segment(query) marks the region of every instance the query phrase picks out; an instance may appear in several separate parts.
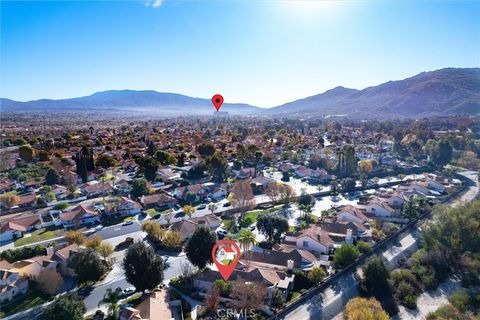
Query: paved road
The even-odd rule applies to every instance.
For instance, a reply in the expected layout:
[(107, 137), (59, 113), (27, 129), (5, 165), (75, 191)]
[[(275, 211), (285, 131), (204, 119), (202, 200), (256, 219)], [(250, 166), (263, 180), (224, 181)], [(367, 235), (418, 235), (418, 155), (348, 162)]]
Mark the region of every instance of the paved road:
[[(341, 277), (322, 292), (310, 298), (310, 299), (279, 319), (292, 320), (321, 319), (333, 319), (341, 313), (348, 300), (359, 295), (358, 287), (361, 273), (361, 267), (354, 272), (350, 272)], [(382, 252), (384, 258), (390, 266), (396, 267), (396, 262), (403, 256), (408, 256), (417, 250), (417, 244), (420, 237), (418, 230), (414, 230), (404, 234), (395, 245)], [(479, 191), (479, 183), (476, 179), (477, 172), (469, 171), (461, 173), (473, 182), (468, 186), (468, 191), (455, 201), (452, 205), (457, 205), (474, 200)]]

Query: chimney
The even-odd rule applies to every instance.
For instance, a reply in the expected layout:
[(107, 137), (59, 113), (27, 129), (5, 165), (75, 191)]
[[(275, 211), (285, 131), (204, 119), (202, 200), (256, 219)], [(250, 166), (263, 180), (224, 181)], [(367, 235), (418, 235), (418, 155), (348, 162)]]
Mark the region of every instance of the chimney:
[(52, 246), (50, 246), (46, 248), (46, 255), (48, 256), (53, 255), (54, 251), (54, 247)]
[(347, 229), (346, 241), (347, 243), (351, 243), (353, 242), (352, 233), (352, 229)]
[(291, 271), (292, 270), (293, 270), (294, 263), (293, 260), (288, 260), (287, 263), (287, 269)]

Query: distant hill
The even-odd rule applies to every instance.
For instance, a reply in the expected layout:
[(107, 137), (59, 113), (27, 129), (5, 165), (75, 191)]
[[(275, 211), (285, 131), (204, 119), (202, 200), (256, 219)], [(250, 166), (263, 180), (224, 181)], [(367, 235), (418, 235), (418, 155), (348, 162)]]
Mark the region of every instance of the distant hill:
[(405, 117), (411, 118), (436, 115), (480, 114), (480, 68), (468, 68), (464, 69), (452, 68), (447, 68), (429, 72), (423, 72), (415, 76), (402, 80), (388, 82), (361, 90), (350, 89), (339, 87), (327, 91), (321, 94), (302, 99), (269, 109), (269, 113), (282, 116), (293, 116), (346, 115), (352, 118), (382, 118)]
[[(19, 102), (8, 99), (0, 99), (2, 111), (20, 112), (31, 111), (80, 110), (117, 110), (140, 111), (147, 111), (151, 114), (170, 116), (191, 114), (189, 115), (201, 115), (212, 114), (215, 110), (210, 99), (194, 98), (180, 94), (170, 93), (163, 93), (151, 90), (146, 91), (126, 90), (110, 90), (108, 91), (98, 92), (88, 96), (76, 98), (55, 100), (51, 99), (44, 99), (25, 102)], [(221, 111), (226, 111), (232, 114), (253, 114), (257, 112), (259, 108), (246, 104), (226, 103), (222, 105)]]
[[(309, 117), (341, 115), (359, 119), (378, 118), (412, 118), (437, 115), (455, 115), (459, 114), (480, 115), (480, 68), (446, 68), (429, 72), (424, 72), (404, 80), (392, 81), (360, 90), (337, 87), (320, 94), (284, 104), (270, 109), (262, 109), (251, 105), (226, 103), (222, 107), (221, 111), (227, 111), (231, 114), (291, 117)], [(24, 102), (20, 102), (7, 99), (0, 99), (2, 112), (32, 112), (74, 110), (123, 110), (147, 112), (151, 115), (175, 116), (182, 115), (211, 115), (214, 109), (209, 99), (196, 98), (173, 93), (163, 93), (155, 91), (111, 90), (110, 91), (98, 92), (86, 97), (56, 100), (46, 99)]]

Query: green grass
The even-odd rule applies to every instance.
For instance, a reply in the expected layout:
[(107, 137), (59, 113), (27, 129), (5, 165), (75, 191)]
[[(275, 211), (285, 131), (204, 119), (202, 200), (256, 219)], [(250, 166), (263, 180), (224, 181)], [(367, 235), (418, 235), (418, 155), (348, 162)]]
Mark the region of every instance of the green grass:
[(255, 211), (251, 211), (245, 214), (244, 217), (246, 220), (247, 218), (250, 219), (254, 224), (257, 220), (257, 217), (265, 211), (263, 210), (253, 210)]
[(0, 319), (20, 312), (42, 304), (48, 301), (48, 298), (44, 295), (37, 291), (32, 291), (28, 293), (19, 297), (8, 303), (2, 303), (0, 314)]
[(155, 209), (151, 208), (151, 209), (146, 210), (147, 214), (151, 217), (152, 217), (157, 214), (157, 211)]
[(143, 299), (143, 297), (142, 293), (134, 293), (134, 294), (130, 296), (121, 303), (127, 304), (131, 303), (132, 304), (135, 306), (139, 304)]
[(43, 229), (41, 230), (37, 230), (33, 232), (32, 232), (30, 237), (26, 237), (20, 238), (14, 241), (14, 246), (17, 247), (33, 243), (52, 239), (58, 236), (56, 230), (53, 230)]
[(293, 291), (292, 290), (291, 295), (290, 301), (294, 301), (296, 299), (300, 296), (300, 292)]

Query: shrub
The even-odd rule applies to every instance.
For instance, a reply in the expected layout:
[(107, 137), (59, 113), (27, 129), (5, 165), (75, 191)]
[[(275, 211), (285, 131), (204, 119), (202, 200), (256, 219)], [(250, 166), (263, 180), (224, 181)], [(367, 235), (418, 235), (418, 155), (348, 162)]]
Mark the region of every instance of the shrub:
[(410, 295), (405, 296), (403, 300), (401, 301), (404, 306), (410, 309), (414, 309), (417, 308), (417, 299), (416, 295), (412, 294), (408, 294)]
[(371, 244), (368, 243), (363, 241), (359, 241), (357, 244), (357, 249), (363, 254), (367, 253), (367, 254), (372, 252), (372, 248)]
[(449, 300), (453, 306), (457, 308), (460, 312), (465, 312), (467, 309), (470, 303), (470, 297), (468, 293), (466, 291), (462, 290), (458, 290), (453, 293), (449, 299)]

